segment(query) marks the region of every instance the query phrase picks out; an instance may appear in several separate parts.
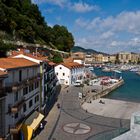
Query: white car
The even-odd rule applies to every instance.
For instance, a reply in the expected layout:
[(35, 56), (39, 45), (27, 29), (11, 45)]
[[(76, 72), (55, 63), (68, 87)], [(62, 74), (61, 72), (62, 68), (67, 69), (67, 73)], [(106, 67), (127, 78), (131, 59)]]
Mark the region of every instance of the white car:
[(77, 86), (81, 86), (82, 85), (82, 81), (80, 80), (78, 80), (72, 85)]

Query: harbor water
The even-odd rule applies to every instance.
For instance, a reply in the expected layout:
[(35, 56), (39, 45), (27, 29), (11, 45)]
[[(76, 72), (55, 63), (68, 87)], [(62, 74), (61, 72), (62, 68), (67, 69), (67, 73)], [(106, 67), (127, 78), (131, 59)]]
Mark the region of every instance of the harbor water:
[(103, 72), (101, 69), (95, 68), (94, 71), (97, 76), (115, 76), (117, 77), (122, 76), (122, 79), (123, 77), (125, 84), (120, 87), (114, 91), (110, 93), (107, 97), (108, 98), (114, 99), (125, 100), (129, 101), (140, 102), (140, 76), (133, 72), (125, 71), (121, 73), (123, 74), (116, 74), (113, 72)]

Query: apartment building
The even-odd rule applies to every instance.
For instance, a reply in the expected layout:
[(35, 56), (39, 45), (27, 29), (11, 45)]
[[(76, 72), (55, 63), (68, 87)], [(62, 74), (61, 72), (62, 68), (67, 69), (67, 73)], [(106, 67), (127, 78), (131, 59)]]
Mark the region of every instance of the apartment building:
[(105, 63), (109, 62), (109, 56), (107, 55), (103, 55), (103, 56), (102, 60), (104, 64)]
[(94, 54), (94, 63), (103, 63), (103, 55), (101, 54)]
[(10, 57), (17, 58), (23, 58), (29, 60), (38, 64), (39, 64), (40, 68), (40, 72), (42, 79), (40, 87), (40, 107), (42, 111), (43, 112), (44, 112), (46, 105), (45, 103), (47, 99), (44, 95), (44, 85), (45, 83), (43, 82), (47, 81), (44, 79), (47, 79), (47, 71), (45, 69), (45, 65), (47, 65), (47, 62), (45, 57), (42, 57), (37, 55), (33, 53), (33, 54), (25, 52), (25, 50), (23, 50), (19, 51), (11, 52), (14, 54)]
[(131, 62), (131, 53), (127, 52), (121, 52), (119, 53), (118, 54), (118, 58), (119, 62), (123, 63), (127, 63)]
[(118, 56), (118, 58), (116, 59), (118, 59), (120, 63), (137, 63), (140, 59), (140, 55), (136, 53), (126, 52), (121, 52), (117, 54)]
[(7, 76), (7, 73), (0, 70), (0, 139), (4, 139), (5, 135), (5, 120), (6, 122), (5, 117), (5, 107), (6, 97), (5, 99), (6, 95), (6, 94), (4, 86), (4, 79), (7, 78), (8, 74)]
[(50, 102), (54, 97), (57, 91), (56, 92), (57, 80), (58, 82), (57, 77), (55, 73), (55, 66), (56, 64), (50, 61), (47, 61), (47, 64), (45, 65), (45, 69), (47, 73), (47, 77), (43, 78), (45, 79), (44, 85), (44, 89), (45, 93), (44, 94), (46, 99), (47, 97), (47, 101)]
[(55, 73), (60, 84), (69, 85), (73, 84), (78, 80), (82, 80), (84, 75), (84, 65), (82, 65), (78, 63), (74, 62), (69, 62), (71, 63), (62, 63), (56, 66), (55, 67)]
[(136, 53), (131, 53), (131, 62), (133, 63), (137, 63), (140, 59), (140, 55)]
[(85, 55), (87, 55), (83, 52), (74, 52), (76, 53), (71, 53), (71, 57), (75, 59), (80, 59), (78, 58), (82, 59), (85, 59)]
[(116, 55), (110, 55), (108, 59), (110, 63), (115, 63), (116, 61)]
[[(30, 131), (31, 137), (34, 130), (35, 131), (43, 118), (42, 114), (39, 113), (40, 109), (40, 85), (42, 78), (40, 75), (40, 65), (36, 63), (23, 58), (1, 58), (0, 61), (0, 70), (4, 72), (7, 72), (7, 77), (3, 79), (3, 84), (5, 91), (6, 94), (3, 105), (4, 107), (4, 115), (5, 119), (3, 127), (4, 134), (3, 135), (4, 138), (12, 140), (18, 140), (23, 136), (21, 135), (28, 136), (29, 136), (29, 132), (28, 130), (29, 126), (32, 131), (32, 134)], [(23, 123), (27, 119), (31, 120), (29, 122), (24, 129), (23, 131), (22, 129)], [(33, 124), (30, 124), (34, 121), (34, 117), (37, 121), (35, 126), (34, 127), (30, 126)], [(39, 115), (35, 116), (36, 112)], [(42, 117), (38, 118), (35, 117), (41, 116), (42, 116)], [(30, 116), (31, 113), (34, 116)]]
[(46, 113), (48, 101), (52, 101), (50, 100), (55, 96), (56, 90), (57, 76), (56, 78), (54, 69), (55, 63), (51, 62), (45, 57), (44, 57), (39, 54), (33, 54), (35, 53), (31, 54), (29, 51), (28, 53), (22, 50), (23, 51), (16, 52), (18, 51), (14, 52), (14, 56), (11, 57), (18, 58), (24, 58), (31, 61), (39, 64), (40, 66), (40, 71), (42, 78), (40, 89), (40, 104), (41, 112), (44, 114), (48, 113), (47, 112)]
[(85, 65), (89, 66), (92, 65), (93, 61), (93, 55), (91, 54), (86, 54), (85, 57)]

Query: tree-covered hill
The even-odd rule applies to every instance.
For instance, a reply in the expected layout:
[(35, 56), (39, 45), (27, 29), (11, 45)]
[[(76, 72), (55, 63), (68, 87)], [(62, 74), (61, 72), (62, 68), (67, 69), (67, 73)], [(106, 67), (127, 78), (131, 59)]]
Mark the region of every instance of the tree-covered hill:
[[(67, 29), (66, 27), (58, 25), (56, 25), (53, 27), (48, 26), (41, 14), (37, 5), (31, 3), (31, 0), (0, 0), (0, 30), (1, 30), (5, 32), (15, 40), (20, 40), (25, 41), (30, 43), (49, 44), (51, 43), (52, 44), (58, 48), (59, 50), (68, 51), (74, 46), (74, 39), (72, 35)], [(0, 33), (0, 38), (2, 38), (1, 34)]]
[(76, 52), (81, 52), (94, 54), (98, 54), (109, 55), (109, 54), (102, 52), (97, 51), (93, 49), (86, 49), (80, 46), (74, 46), (71, 50), (71, 52), (75, 53)]

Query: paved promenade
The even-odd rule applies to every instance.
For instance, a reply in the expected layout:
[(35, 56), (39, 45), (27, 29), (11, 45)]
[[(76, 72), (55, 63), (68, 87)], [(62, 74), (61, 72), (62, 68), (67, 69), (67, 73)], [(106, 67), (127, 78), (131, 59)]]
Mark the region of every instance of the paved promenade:
[[(94, 100), (93, 99), (91, 103), (89, 103), (85, 102), (82, 106), (86, 111), (86, 108), (89, 112), (94, 114), (103, 116), (108, 117), (124, 119), (130, 119), (132, 114), (133, 113), (139, 111), (140, 111), (140, 103), (131, 102), (125, 101), (117, 100), (102, 98), (101, 99)], [(99, 102), (101, 100), (105, 103), (103, 104), (104, 103), (99, 103)]]
[(106, 136), (109, 136), (110, 139), (118, 135), (123, 130), (126, 128), (129, 128), (130, 121), (129, 120), (121, 119), (117, 119), (106, 117), (101, 116), (93, 114), (87, 112), (81, 108), (80, 103), (78, 97), (78, 92), (82, 90), (81, 88), (77, 87), (71, 87), (64, 89), (61, 94), (62, 99), (61, 108), (60, 117), (55, 128), (52, 133), (50, 140), (99, 140)]

